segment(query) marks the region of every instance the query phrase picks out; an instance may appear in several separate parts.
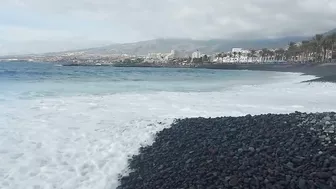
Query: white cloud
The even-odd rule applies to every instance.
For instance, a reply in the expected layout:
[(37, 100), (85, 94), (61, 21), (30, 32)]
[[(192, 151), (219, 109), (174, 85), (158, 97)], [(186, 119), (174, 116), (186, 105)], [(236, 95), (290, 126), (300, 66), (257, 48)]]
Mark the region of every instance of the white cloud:
[[(95, 28), (99, 34), (99, 39), (104, 39), (118, 41), (140, 40), (161, 37), (184, 37), (201, 39), (214, 38), (252, 38), (275, 37), (290, 35), (312, 35), (315, 33), (323, 32), (336, 27), (336, 1), (326, 0), (91, 0), (90, 0), (1, 0), (8, 5), (15, 6), (35, 11), (42, 15), (50, 15), (67, 17), (79, 19), (88, 22), (88, 24), (95, 22), (102, 23), (100, 28)], [(95, 38), (95, 32), (87, 33), (88, 32), (77, 30), (79, 31), (38, 31), (40, 38), (48, 38), (53, 35), (53, 38), (63, 38), (66, 36), (85, 36), (88, 38)], [(33, 38), (37, 36), (37, 33), (27, 32)], [(100, 30), (106, 30), (102, 34)], [(116, 37), (115, 33), (121, 34)]]

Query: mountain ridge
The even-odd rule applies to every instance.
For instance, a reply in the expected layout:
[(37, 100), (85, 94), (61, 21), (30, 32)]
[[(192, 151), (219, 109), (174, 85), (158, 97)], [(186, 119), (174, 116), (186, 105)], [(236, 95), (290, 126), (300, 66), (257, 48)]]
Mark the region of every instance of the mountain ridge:
[[(67, 53), (78, 53), (86, 55), (107, 55), (118, 54), (141, 55), (146, 55), (149, 53), (167, 53), (174, 49), (175, 50), (187, 53), (189, 54), (197, 50), (209, 54), (229, 51), (233, 48), (257, 49), (266, 48), (282, 48), (288, 45), (290, 41), (297, 42), (312, 39), (313, 36), (285, 36), (287, 37), (282, 37), (270, 39), (242, 39), (238, 40), (228, 39), (220, 39), (198, 40), (187, 38), (159, 38), (150, 40), (146, 40), (137, 42), (125, 43), (118, 43), (97, 47), (74, 50), (70, 50), (59, 52), (53, 52), (38, 54), (41, 55), (48, 56), (61, 55)], [(328, 31), (322, 34), (324, 35), (329, 35), (336, 32), (336, 28)]]
[[(276, 48), (282, 48), (288, 45), (291, 41), (295, 42), (299, 42), (303, 40), (307, 40), (312, 39), (313, 36), (285, 36), (287, 37), (282, 37), (270, 39), (257, 39), (243, 40), (217, 39), (201, 40), (197, 40), (185, 38), (161, 38), (131, 43), (115, 44), (110, 45), (96, 48), (91, 48), (84, 51), (87, 53), (104, 53), (126, 54), (141, 55), (145, 55), (149, 53), (169, 52), (173, 49), (190, 53), (198, 50), (204, 53), (212, 53), (229, 51), (233, 48), (238, 47), (247, 49)], [(324, 35), (329, 35), (336, 32), (336, 28), (335, 28), (324, 33)]]
[(300, 41), (305, 40), (311, 38), (306, 36), (290, 36), (288, 37), (277, 38), (271, 39), (263, 39), (241, 40), (216, 39), (204, 40), (197, 40), (181, 38), (161, 38), (150, 40), (131, 43), (113, 44), (106, 46), (95, 48), (91, 48), (74, 52), (82, 52), (88, 54), (121, 54), (144, 55), (150, 53), (169, 52), (173, 49), (178, 51), (193, 52), (197, 50), (206, 53), (212, 53), (219, 52), (228, 51), (235, 47), (245, 48), (248, 49), (253, 48), (257, 49), (262, 48), (277, 48), (284, 47), (288, 45), (289, 41)]

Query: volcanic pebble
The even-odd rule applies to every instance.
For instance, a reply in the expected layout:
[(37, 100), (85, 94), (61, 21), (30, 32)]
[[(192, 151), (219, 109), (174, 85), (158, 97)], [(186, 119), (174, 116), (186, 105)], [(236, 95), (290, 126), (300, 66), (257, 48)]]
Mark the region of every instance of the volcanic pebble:
[(120, 184), (118, 189), (152, 189), (156, 188), (169, 189), (182, 188), (193, 189), (248, 188), (291, 189), (336, 188), (336, 136), (333, 131), (336, 120), (335, 113), (323, 113), (309, 114), (296, 112), (289, 114), (269, 114), (254, 116), (249, 115), (242, 117), (200, 118), (189, 118), (176, 120), (170, 128), (163, 130), (156, 135), (155, 142), (150, 146), (142, 147), (139, 154), (132, 157), (129, 161), (130, 174), (120, 177)]

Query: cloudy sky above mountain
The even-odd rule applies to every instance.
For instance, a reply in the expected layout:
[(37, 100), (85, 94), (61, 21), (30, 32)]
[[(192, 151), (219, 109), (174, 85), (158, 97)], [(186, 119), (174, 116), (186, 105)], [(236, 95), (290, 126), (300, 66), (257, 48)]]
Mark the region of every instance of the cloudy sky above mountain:
[(215, 38), (234, 39), (257, 38), (270, 38), (288, 36), (310, 35), (326, 31), (336, 27), (336, 0), (330, 0), (0, 0), (0, 54), (20, 53), (64, 50), (76, 48), (84, 48), (92, 46), (98, 46), (110, 43), (121, 43), (165, 37), (203, 39)]

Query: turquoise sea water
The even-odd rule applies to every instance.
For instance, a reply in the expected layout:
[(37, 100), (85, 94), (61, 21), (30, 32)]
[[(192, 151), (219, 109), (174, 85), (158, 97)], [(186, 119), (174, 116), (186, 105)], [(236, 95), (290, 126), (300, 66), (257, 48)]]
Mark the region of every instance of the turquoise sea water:
[(0, 188), (11, 189), (44, 188), (69, 189), (114, 189), (118, 184), (117, 177), (119, 173), (127, 173), (127, 158), (136, 153), (141, 145), (150, 145), (155, 133), (170, 125), (175, 118), (203, 116), (207, 117), (222, 116), (237, 116), (246, 114), (277, 113), (285, 113), (293, 111), (336, 111), (336, 85), (328, 83), (300, 83), (301, 81), (313, 78), (313, 76), (304, 76), (294, 73), (286, 73), (247, 71), (236, 71), (193, 69), (92, 67), (69, 67), (43, 63), (0, 63)]
[(168, 68), (121, 68), (100, 66), (92, 67), (65, 67), (53, 64), (39, 63), (0, 63), (0, 76), (1, 92), (21, 92), (21, 97), (46, 96), (93, 94), (99, 95), (103, 94), (124, 93), (131, 92), (131, 93), (163, 91), (178, 92), (195, 92), (218, 91), (237, 84), (252, 84), (272, 82), (277, 79), (276, 74), (268, 72), (229, 71), (217, 70), (195, 69), (190, 69), (184, 68), (180, 69)]

